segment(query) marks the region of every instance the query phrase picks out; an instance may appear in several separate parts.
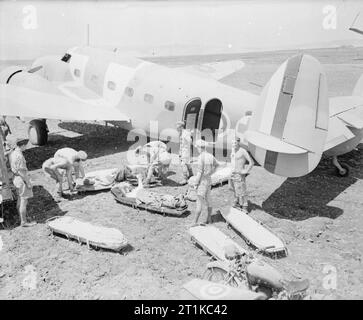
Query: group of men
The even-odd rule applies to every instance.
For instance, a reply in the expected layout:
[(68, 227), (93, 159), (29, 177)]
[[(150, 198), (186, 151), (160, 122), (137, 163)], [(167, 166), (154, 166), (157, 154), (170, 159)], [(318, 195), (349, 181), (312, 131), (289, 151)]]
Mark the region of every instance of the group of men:
[[(210, 195), (212, 183), (212, 174), (216, 171), (220, 164), (212, 154), (207, 151), (208, 143), (204, 140), (200, 139), (196, 141), (195, 145), (199, 153), (197, 161), (197, 167), (196, 174), (194, 177), (191, 165), (191, 157), (192, 135), (191, 131), (185, 128), (185, 122), (177, 122), (177, 127), (180, 139), (179, 157), (184, 179), (182, 183), (185, 184), (188, 180), (190, 186), (196, 190), (197, 199), (194, 224), (197, 225), (204, 206), (207, 211), (207, 216), (205, 220), (205, 224), (212, 223), (212, 208), (210, 200)], [(247, 201), (246, 178), (252, 168), (254, 163), (252, 158), (246, 150), (242, 146), (239, 138), (237, 136), (233, 143), (231, 155), (231, 172), (230, 183), (234, 193), (234, 206), (238, 206), (247, 212)]]
[[(27, 208), (28, 200), (33, 197), (33, 189), (26, 161), (23, 152), (27, 144), (27, 140), (22, 140), (12, 135), (9, 127), (4, 118), (0, 120), (2, 139), (4, 144), (5, 156), (9, 172), (10, 179), (16, 190), (17, 194), (17, 208), (20, 218), (20, 223), (22, 227), (28, 227), (36, 225), (36, 221), (30, 221), (27, 215)], [(74, 171), (76, 178), (85, 176), (82, 161), (87, 160), (87, 154), (83, 151), (77, 151), (71, 148), (62, 148), (57, 151), (52, 158), (45, 161), (42, 167), (44, 172), (56, 181), (58, 188), (58, 194), (63, 196), (63, 175), (66, 175), (70, 191), (73, 192), (75, 184), (72, 177)]]
[[(207, 151), (208, 143), (200, 138), (194, 144), (199, 153), (196, 163), (196, 172), (194, 176), (191, 164), (191, 152), (193, 144), (192, 131), (186, 128), (184, 121), (179, 121), (176, 125), (179, 136), (179, 157), (183, 178), (181, 185), (189, 184), (190, 188), (195, 190), (197, 199), (194, 224), (198, 224), (203, 208), (206, 208), (207, 216), (204, 223), (212, 223), (212, 208), (210, 200), (210, 196), (212, 181), (212, 175), (220, 165), (214, 156)], [(24, 141), (8, 137), (10, 130), (4, 121), (0, 123), (3, 129), (6, 153), (11, 171), (14, 176), (13, 183), (17, 190), (18, 196), (17, 206), (22, 226), (32, 226), (34, 222), (27, 221), (26, 210), (28, 199), (33, 196), (31, 183), (25, 159), (22, 153)], [(73, 194), (76, 184), (72, 178), (73, 172), (76, 179), (86, 177), (82, 163), (87, 159), (87, 154), (83, 151), (77, 151), (71, 148), (62, 148), (57, 151), (53, 157), (45, 161), (42, 166), (43, 171), (56, 182), (58, 196), (63, 196), (63, 177), (66, 176), (69, 190)], [(232, 173), (230, 179), (230, 184), (234, 194), (234, 205), (247, 211), (246, 177), (253, 166), (253, 160), (249, 154), (242, 146), (238, 136), (233, 143), (231, 158)], [(136, 149), (136, 156), (145, 155), (149, 163), (145, 173), (144, 185), (149, 185), (157, 177), (163, 182), (166, 177), (171, 160), (171, 155), (166, 144), (160, 141), (152, 141)], [(124, 178), (130, 170), (123, 170)]]

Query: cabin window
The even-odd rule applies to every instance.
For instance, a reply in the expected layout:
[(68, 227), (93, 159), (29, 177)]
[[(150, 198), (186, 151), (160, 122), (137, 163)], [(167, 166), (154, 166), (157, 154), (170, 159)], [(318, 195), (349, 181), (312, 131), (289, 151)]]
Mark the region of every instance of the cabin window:
[(165, 104), (165, 109), (169, 110), (170, 111), (174, 111), (175, 109), (175, 103), (170, 101), (166, 101)]
[(153, 103), (153, 101), (154, 97), (150, 94), (145, 94), (144, 97), (144, 101), (148, 103)]
[(76, 77), (80, 77), (81, 73), (82, 72), (78, 69), (74, 69), (74, 74)]
[(130, 87), (126, 87), (124, 91), (124, 92), (127, 96), (132, 97), (134, 94), (134, 89)]
[(114, 90), (116, 89), (116, 85), (115, 82), (111, 81), (108, 81), (107, 85), (108, 89), (115, 91)]

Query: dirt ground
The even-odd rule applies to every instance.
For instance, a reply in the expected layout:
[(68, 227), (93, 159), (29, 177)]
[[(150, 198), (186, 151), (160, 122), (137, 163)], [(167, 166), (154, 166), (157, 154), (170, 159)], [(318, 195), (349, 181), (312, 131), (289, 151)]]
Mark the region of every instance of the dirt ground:
[[(41, 173), (41, 164), (59, 148), (66, 146), (84, 150), (89, 154), (86, 170), (117, 167), (125, 158), (126, 151), (130, 143), (125, 140), (127, 132), (121, 129), (89, 123), (49, 121), (51, 133), (48, 145), (43, 147), (29, 146), (25, 153), (34, 186), (34, 196), (29, 203), (29, 215), (39, 223), (34, 228), (20, 228), (9, 215), (4, 216), (8, 222), (7, 227), (0, 230), (0, 299), (177, 299), (182, 284), (193, 278), (201, 276), (210, 258), (191, 243), (187, 227), (192, 223), (193, 213), (179, 219), (137, 210), (118, 204), (109, 192), (80, 195), (57, 202), (53, 199), (55, 184)], [(363, 197), (363, 145), (340, 158), (351, 167), (350, 176), (343, 178), (336, 177), (329, 159), (323, 159), (317, 168), (309, 175), (299, 178), (284, 178), (273, 175), (256, 166), (248, 178), (251, 216), (260, 220), (286, 241), (289, 252), (288, 257), (276, 260), (265, 257), (260, 257), (276, 267), (289, 279), (305, 277), (311, 281), (310, 293), (333, 299), (363, 299), (363, 270), (362, 265), (363, 243)], [(60, 237), (52, 236), (45, 222), (49, 217), (67, 215), (96, 224), (120, 229), (130, 242), (131, 247), (121, 254), (107, 251), (90, 250), (84, 245)], [(224, 79), (225, 83), (258, 93), (262, 89), (253, 83), (264, 84), (283, 60), (294, 52), (283, 52), (200, 57), (183, 57), (158, 59), (160, 63), (170, 66), (211, 61), (218, 59), (242, 58), (247, 66), (239, 72)], [(330, 95), (349, 95), (363, 70), (363, 49), (342, 48), (327, 50), (307, 50), (323, 63), (327, 73)], [(231, 202), (232, 195), (227, 185), (212, 189), (212, 202), (214, 209), (226, 209)], [(185, 187), (177, 187), (182, 176), (177, 164), (172, 164), (169, 185), (157, 189), (175, 194), (184, 192)], [(9, 119), (12, 130), (18, 137), (27, 138), (27, 125), (16, 119)], [(223, 221), (214, 223), (243, 247), (248, 248), (244, 241), (232, 230), (227, 228)], [(190, 203), (192, 213), (195, 203)]]

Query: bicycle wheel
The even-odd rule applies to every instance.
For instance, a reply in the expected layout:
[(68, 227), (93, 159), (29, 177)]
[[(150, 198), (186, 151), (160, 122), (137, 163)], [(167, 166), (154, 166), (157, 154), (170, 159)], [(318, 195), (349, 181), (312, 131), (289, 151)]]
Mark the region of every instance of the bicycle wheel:
[(203, 276), (203, 279), (213, 282), (219, 283), (227, 285), (234, 287), (238, 287), (238, 284), (234, 277), (231, 277), (229, 273), (225, 270), (221, 268), (217, 267), (216, 267), (207, 268)]

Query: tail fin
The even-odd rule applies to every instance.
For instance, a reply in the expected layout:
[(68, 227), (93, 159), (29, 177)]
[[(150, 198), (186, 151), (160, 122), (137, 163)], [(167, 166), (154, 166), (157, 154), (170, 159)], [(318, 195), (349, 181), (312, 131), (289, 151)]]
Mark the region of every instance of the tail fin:
[(353, 91), (352, 95), (355, 96), (363, 96), (363, 73), (358, 80), (353, 90)]
[(272, 173), (289, 177), (295, 177), (304, 175), (312, 171), (320, 161), (326, 139), (328, 127), (329, 109), (326, 78), (321, 65), (316, 59), (308, 55), (299, 55), (291, 58), (281, 65), (264, 88), (252, 116), (248, 130), (246, 134), (250, 152), (259, 164)]

